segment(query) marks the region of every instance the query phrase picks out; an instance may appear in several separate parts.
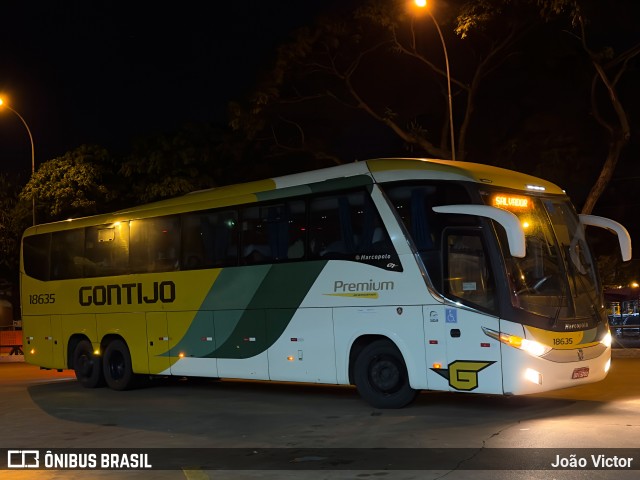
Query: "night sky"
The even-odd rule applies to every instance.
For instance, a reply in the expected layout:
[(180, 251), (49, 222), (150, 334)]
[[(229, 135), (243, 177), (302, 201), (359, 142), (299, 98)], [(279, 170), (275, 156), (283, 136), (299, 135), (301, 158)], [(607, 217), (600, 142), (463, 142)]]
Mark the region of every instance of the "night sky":
[[(140, 135), (174, 131), (189, 122), (227, 123), (227, 102), (241, 98), (253, 85), (260, 71), (268, 67), (277, 45), (286, 40), (293, 29), (311, 22), (316, 15), (332, 4), (328, 0), (217, 2), (189, 1), (174, 2), (64, 1), (27, 1), (4, 5), (0, 33), (0, 92), (8, 96), (11, 106), (24, 117), (34, 136), (37, 164), (64, 154), (82, 144), (95, 143), (116, 151), (127, 151), (133, 138)], [(5, 111), (0, 116), (0, 170), (20, 169), (19, 162), (29, 166), (30, 146), (27, 133), (17, 117)]]

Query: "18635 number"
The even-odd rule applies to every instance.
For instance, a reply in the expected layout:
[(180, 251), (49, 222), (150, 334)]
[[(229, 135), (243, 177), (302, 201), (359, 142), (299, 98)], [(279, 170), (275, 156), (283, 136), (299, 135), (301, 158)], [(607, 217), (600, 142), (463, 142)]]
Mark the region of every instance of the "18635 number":
[(28, 295), (29, 299), (29, 304), (34, 305), (42, 305), (51, 304), (55, 303), (55, 293), (44, 293), (40, 294), (32, 294)]

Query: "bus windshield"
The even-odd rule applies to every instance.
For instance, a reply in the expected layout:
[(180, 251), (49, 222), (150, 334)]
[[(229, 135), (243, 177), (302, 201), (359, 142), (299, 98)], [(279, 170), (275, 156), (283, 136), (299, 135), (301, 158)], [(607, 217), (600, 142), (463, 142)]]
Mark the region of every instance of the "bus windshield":
[(595, 263), (592, 258), (578, 217), (568, 200), (559, 198), (545, 198), (497, 193), (488, 197), (491, 205), (509, 210), (519, 218), (525, 231), (526, 245), (526, 255), (522, 258), (511, 257), (503, 245), (514, 306), (533, 313), (557, 319), (589, 319), (598, 309), (598, 283)]

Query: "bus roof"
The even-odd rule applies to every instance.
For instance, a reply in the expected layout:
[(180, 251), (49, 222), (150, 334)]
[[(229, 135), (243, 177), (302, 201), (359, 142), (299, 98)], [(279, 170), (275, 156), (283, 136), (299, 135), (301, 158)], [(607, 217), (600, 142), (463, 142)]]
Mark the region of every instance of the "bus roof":
[(141, 205), (111, 213), (38, 225), (28, 228), (25, 234), (44, 233), (48, 231), (115, 222), (119, 220), (140, 218), (156, 215), (160, 210), (165, 214), (177, 213), (187, 210), (205, 209), (230, 205), (249, 203), (307, 193), (313, 193), (351, 186), (415, 179), (426, 179), (468, 181), (524, 191), (530, 186), (534, 186), (537, 191), (543, 190), (548, 194), (564, 194), (563, 190), (554, 184), (536, 177), (501, 168), (483, 164), (445, 160), (414, 158), (381, 158), (352, 163), (290, 175), (197, 191), (181, 196)]

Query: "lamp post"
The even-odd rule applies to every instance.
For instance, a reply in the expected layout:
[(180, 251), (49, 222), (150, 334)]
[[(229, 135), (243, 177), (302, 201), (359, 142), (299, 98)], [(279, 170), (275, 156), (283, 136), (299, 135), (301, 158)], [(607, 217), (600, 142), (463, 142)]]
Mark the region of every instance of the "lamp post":
[(439, 25), (436, 19), (431, 12), (427, 8), (427, 0), (414, 0), (415, 5), (420, 8), (425, 8), (427, 13), (433, 21), (436, 27), (443, 49), (445, 60), (447, 82), (448, 96), (449, 120), (451, 143), (451, 152), (452, 160), (456, 160), (455, 149), (455, 138), (453, 120), (452, 94), (451, 91), (451, 81), (448, 56), (446, 45)]
[[(0, 97), (0, 107), (6, 108), (15, 114), (21, 121), (25, 127), (29, 136), (31, 147), (31, 174), (33, 178), (35, 171), (35, 162), (34, 143), (32, 134), (26, 121), (18, 112), (8, 105)], [(32, 197), (32, 213), (33, 225), (37, 224), (36, 223), (35, 198), (35, 193)]]

